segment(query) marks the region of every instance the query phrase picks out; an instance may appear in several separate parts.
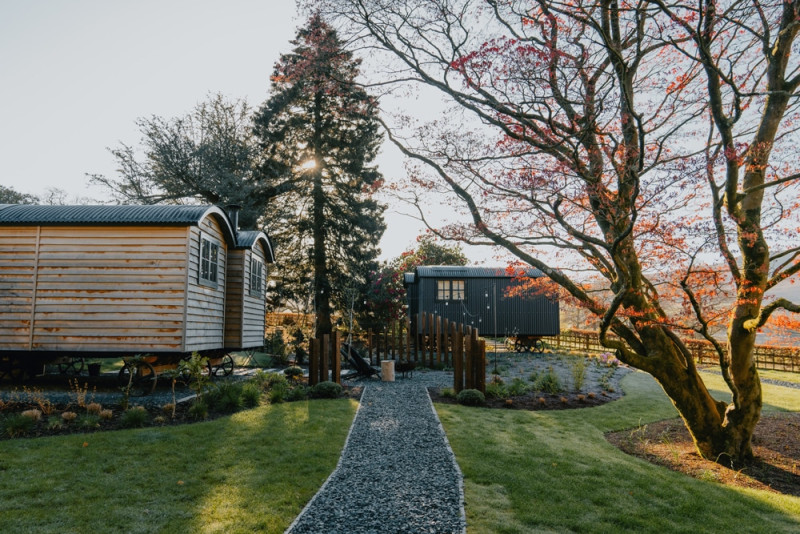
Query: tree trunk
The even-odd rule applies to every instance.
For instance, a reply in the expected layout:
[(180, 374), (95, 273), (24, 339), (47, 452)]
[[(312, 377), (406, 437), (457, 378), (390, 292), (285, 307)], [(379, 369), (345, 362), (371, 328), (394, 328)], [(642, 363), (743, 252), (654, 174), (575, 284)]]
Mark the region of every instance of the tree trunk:
[[(690, 432), (696, 448), (704, 458), (729, 466), (741, 466), (753, 460), (751, 439), (761, 411), (761, 390), (754, 364), (733, 371), (738, 389), (739, 402), (730, 404), (715, 400), (708, 390), (693, 363), (682, 354), (681, 349), (664, 335), (647, 336), (646, 346), (651, 358), (659, 361), (649, 371), (656, 379), (672, 401)], [(752, 355), (752, 345), (749, 349), (745, 344), (741, 344), (730, 353), (734, 361), (753, 360), (735, 352), (744, 351)]]
[(312, 214), (313, 236), (314, 296), (316, 320), (315, 337), (319, 339), (323, 335), (332, 333), (331, 287), (328, 273), (324, 208), (325, 204), (325, 192), (323, 186), (323, 168), (320, 144), (320, 138), (322, 126), (322, 96), (319, 92), (315, 94), (314, 113), (314, 131), (313, 138), (315, 162), (312, 198), (313, 202)]

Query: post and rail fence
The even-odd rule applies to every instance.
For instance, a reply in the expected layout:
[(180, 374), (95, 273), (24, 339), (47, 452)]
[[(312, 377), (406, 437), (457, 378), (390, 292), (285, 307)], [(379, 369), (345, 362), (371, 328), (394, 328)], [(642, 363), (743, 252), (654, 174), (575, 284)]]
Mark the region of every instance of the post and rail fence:
[[(781, 347), (765, 345), (755, 345), (754, 350), (754, 358), (758, 369), (786, 371), (800, 373), (800, 347)], [(607, 352), (611, 350), (602, 346), (597, 331), (567, 330), (556, 336), (542, 338), (546, 345), (555, 350), (570, 350), (592, 352)], [(684, 341), (692, 354), (696, 363), (701, 365), (712, 364), (719, 365), (719, 356), (711, 343), (706, 340), (699, 340), (693, 339)], [(724, 344), (722, 349), (727, 350)]]
[[(382, 360), (404, 361), (428, 368), (451, 368), (454, 372), (454, 388), (456, 392), (466, 389), (476, 389), (485, 392), (486, 355), (486, 341), (479, 337), (477, 329), (444, 319), (440, 316), (424, 313), (411, 319), (394, 321), (381, 332), (368, 331), (360, 335), (353, 335), (353, 341), (362, 347), (370, 365), (379, 365)], [(336, 332), (310, 341), (309, 360), (309, 386), (329, 379), (340, 383), (341, 362), (340, 349), (343, 340), (341, 333)]]

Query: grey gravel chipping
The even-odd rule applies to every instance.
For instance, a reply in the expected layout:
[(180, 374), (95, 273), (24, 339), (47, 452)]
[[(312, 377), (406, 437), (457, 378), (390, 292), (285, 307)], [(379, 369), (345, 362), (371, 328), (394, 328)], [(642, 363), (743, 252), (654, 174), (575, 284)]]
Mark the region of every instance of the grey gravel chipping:
[(416, 373), (413, 379), (394, 382), (366, 381), (359, 409), (353, 422), (338, 466), (320, 490), (285, 532), (292, 534), (315, 533), (466, 533), (466, 523), (463, 504), (463, 483), (461, 473), (426, 390), (427, 385), (446, 385), (445, 373)]

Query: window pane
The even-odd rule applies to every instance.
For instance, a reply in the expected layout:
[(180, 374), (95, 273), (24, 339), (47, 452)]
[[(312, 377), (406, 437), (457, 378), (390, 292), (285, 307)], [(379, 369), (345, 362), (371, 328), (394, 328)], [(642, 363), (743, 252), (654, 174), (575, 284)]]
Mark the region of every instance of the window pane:
[(436, 300), (449, 300), (450, 296), (449, 285), (449, 281), (445, 280), (437, 280), (437, 291)]
[(455, 280), (451, 282), (452, 286), (452, 300), (465, 300), (465, 294), (464, 289), (465, 285), (463, 280)]

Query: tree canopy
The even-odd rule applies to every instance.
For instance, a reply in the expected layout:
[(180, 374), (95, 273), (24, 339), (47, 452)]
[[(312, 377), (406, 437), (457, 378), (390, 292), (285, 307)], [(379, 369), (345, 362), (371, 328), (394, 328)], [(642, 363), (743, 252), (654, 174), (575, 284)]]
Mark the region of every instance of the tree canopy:
[(404, 286), (404, 274), (412, 272), (419, 266), (446, 265), (464, 266), (468, 263), (467, 258), (459, 244), (446, 244), (438, 241), (430, 233), (417, 237), (417, 246), (404, 251), (401, 255), (387, 262), (371, 274), (369, 287), (365, 295), (364, 309), (358, 321), (362, 327), (378, 329), (392, 321), (404, 318), (406, 311), (406, 290)]
[(378, 243), (385, 228), (382, 214), (385, 208), (372, 197), (384, 180), (372, 163), (377, 153), (381, 140), (375, 99), (356, 83), (360, 63), (343, 46), (335, 31), (315, 13), (305, 26), (298, 30), (292, 52), (281, 55), (272, 75), (272, 94), (255, 116), (255, 132), (260, 144), (262, 172), (259, 185), (278, 188), (274, 181), (289, 177), (296, 185), (273, 206), (276, 223), (271, 234), (281, 251), (281, 264), (290, 265), (294, 272), (275, 289), (287, 294), (300, 295), (310, 286), (317, 323), (316, 335), (330, 333), (332, 329), (332, 308), (347, 309), (354, 300), (350, 292), (364, 292), (369, 272), (377, 268)]
[[(562, 288), (562, 297), (591, 311), (598, 319), (602, 344), (616, 351), (623, 362), (653, 374), (671, 398), (705, 457), (738, 464), (752, 459), (751, 436), (761, 410), (761, 391), (752, 351), (758, 331), (779, 310), (797, 314), (798, 304), (785, 298), (770, 298), (770, 291), (798, 277), (800, 258), (798, 231), (800, 174), (796, 154), (800, 75), (796, 41), (799, 5), (798, 1), (710, 0), (691, 2), (657, 0), (632, 4), (615, 0), (550, 1), (436, 0), (324, 0), (314, 3), (349, 29), (349, 38), (387, 67), (374, 77), (383, 86), (423, 85), (448, 99), (451, 108), (434, 121), (416, 123), (400, 116), (386, 122), (389, 138), (419, 167), (412, 177), (414, 186), (449, 194), (469, 222), (436, 229), (440, 235), (470, 243), (501, 245), (522, 261), (543, 271)], [(707, 389), (684, 340), (688, 335), (707, 339), (717, 352), (732, 401), (715, 399)]]

